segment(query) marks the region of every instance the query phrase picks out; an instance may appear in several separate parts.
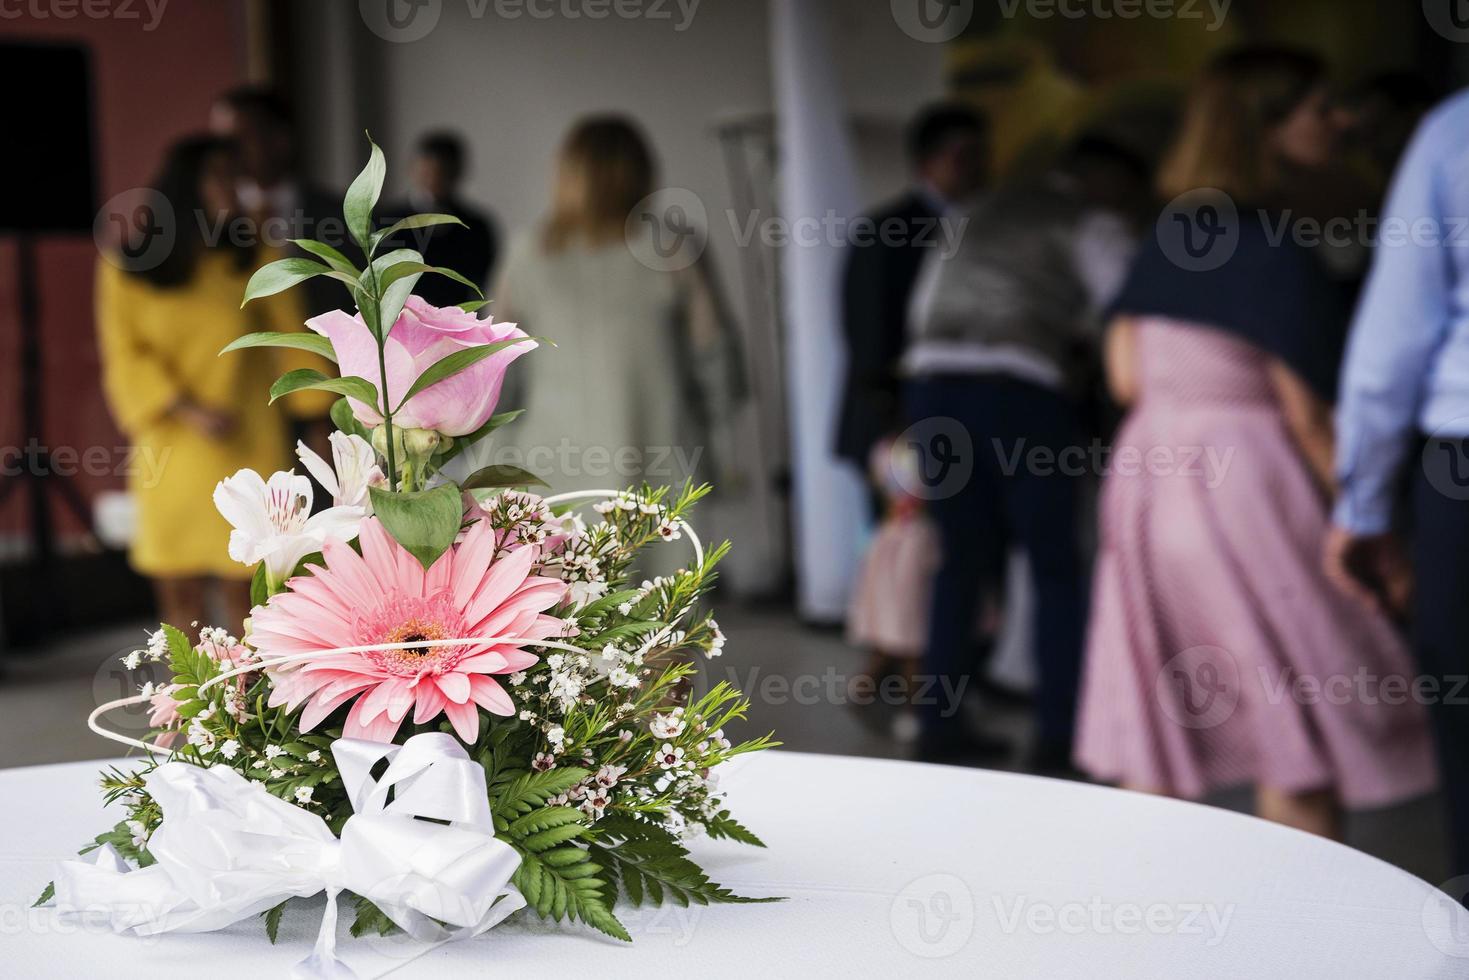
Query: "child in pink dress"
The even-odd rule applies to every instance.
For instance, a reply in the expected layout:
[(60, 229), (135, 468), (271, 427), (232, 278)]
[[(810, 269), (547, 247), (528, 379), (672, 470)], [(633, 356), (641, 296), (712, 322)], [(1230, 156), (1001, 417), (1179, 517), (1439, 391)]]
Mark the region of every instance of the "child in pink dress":
[(869, 662), (854, 689), (875, 685), (878, 679), (895, 672), (903, 678), (905, 695), (911, 693), (913, 676), (926, 640), (932, 581), (940, 559), (936, 528), (924, 513), (922, 501), (903, 489), (916, 484), (918, 463), (911, 450), (898, 449), (890, 439), (876, 444), (868, 462), (873, 483), (883, 491), (886, 512), (864, 557), (848, 611), (847, 634), (848, 642), (869, 652)]

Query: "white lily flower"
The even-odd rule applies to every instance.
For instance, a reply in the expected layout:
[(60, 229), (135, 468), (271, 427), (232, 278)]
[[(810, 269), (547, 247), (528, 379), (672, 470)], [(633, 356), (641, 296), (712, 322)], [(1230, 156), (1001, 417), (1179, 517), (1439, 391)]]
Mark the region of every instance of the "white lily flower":
[(217, 485), (212, 496), (217, 509), (232, 526), (228, 550), (231, 558), (246, 565), (264, 561), (268, 580), (274, 587), (291, 575), (303, 557), (321, 550), (328, 537), (346, 542), (357, 536), (359, 526), (365, 514), (361, 506), (335, 506), (311, 515), (313, 495), (311, 482), (307, 477), (289, 472), (275, 472), (266, 483), (254, 470), (242, 469)]
[(368, 516), (372, 513), (369, 488), (373, 486), (383, 487), (387, 485), (386, 476), (378, 464), (376, 452), (368, 441), (359, 436), (333, 430), (329, 437), (332, 453), (332, 465), (299, 440), (297, 444), (296, 454), (309, 473), (331, 494), (335, 505), (361, 507)]

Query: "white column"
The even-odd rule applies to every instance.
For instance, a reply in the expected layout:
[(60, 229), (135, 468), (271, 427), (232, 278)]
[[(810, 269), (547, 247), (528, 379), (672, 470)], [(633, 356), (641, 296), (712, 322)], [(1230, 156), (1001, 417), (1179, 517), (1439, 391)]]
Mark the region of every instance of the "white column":
[(778, 121), (780, 211), (789, 222), (810, 222), (821, 232), (787, 243), (781, 256), (793, 480), (793, 528), (799, 609), (806, 618), (829, 621), (842, 617), (862, 538), (863, 492), (857, 472), (835, 458), (832, 450), (845, 352), (840, 329), (840, 282), (846, 251), (833, 238), (831, 214), (844, 221), (858, 213), (858, 186), (846, 112), (832, 52), (829, 0), (771, 0), (772, 70)]

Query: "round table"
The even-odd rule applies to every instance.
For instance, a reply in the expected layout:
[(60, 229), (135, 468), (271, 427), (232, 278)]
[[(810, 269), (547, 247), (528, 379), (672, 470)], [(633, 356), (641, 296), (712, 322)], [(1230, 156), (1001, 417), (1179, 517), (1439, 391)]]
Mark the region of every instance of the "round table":
[[(1086, 785), (1008, 774), (901, 762), (769, 751), (737, 760), (722, 769), (733, 811), (770, 845), (764, 850), (726, 842), (697, 841), (694, 850), (713, 878), (745, 895), (785, 895), (784, 903), (618, 910), (636, 941), (630, 947), (585, 930), (519, 917), (474, 940), (425, 949), (404, 939), (353, 940), (343, 932), (338, 950), (359, 975), (434, 978), (531, 975), (756, 977), (945, 975), (1009, 978), (1462, 978), (1469, 977), (1469, 914), (1433, 886), (1373, 858), (1326, 840), (1222, 810)], [(59, 861), (108, 825), (95, 784), (101, 762), (0, 770), (4, 833), (0, 838), (0, 958), (5, 977), (282, 977), (311, 950), (321, 903), (296, 902), (271, 947), (259, 921), (246, 921), (221, 932), (140, 939), (113, 935), (97, 924), (28, 908)]]

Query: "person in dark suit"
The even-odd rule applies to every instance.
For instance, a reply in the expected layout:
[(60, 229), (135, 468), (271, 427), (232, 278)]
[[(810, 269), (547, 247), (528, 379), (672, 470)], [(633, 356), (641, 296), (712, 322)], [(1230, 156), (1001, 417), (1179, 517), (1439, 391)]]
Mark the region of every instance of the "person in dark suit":
[[(292, 239), (314, 238), (344, 253), (355, 265), (362, 266), (362, 254), (349, 237), (343, 216), (341, 194), (316, 185), (300, 176), (291, 105), (276, 92), (263, 86), (247, 85), (231, 89), (216, 99), (210, 110), (210, 130), (233, 141), (239, 149), (241, 177), (237, 189), (243, 211), (252, 222), (260, 244), (288, 256), (311, 257), (290, 243)], [(336, 309), (352, 309), (352, 301), (339, 283), (326, 277), (318, 277), (303, 283), (304, 319)]]
[[(210, 130), (232, 142), (239, 154), (236, 190), (243, 214), (253, 232), (254, 244), (266, 250), (266, 257), (313, 257), (291, 242), (296, 239), (316, 239), (338, 250), (358, 268), (364, 264), (363, 253), (349, 237), (343, 216), (342, 195), (313, 184), (300, 176), (293, 118), (290, 104), (273, 89), (248, 84), (227, 91), (213, 102), (209, 115)], [(340, 283), (324, 275), (307, 280), (301, 290), (293, 290), (280, 300), (295, 306), (290, 319), (299, 323), (335, 309), (353, 310), (354, 302)], [(318, 454), (330, 459), (329, 435), (333, 428), (324, 403), (319, 412), (291, 419), (293, 440), (305, 443)], [(317, 494), (316, 509), (330, 505), (330, 494)]]
[[(415, 213), (447, 213), (459, 218), (465, 227), (449, 224), (410, 230), (395, 237), (391, 245), (419, 250), (428, 265), (449, 268), (483, 288), (490, 280), (498, 253), (499, 237), (494, 217), (465, 202), (457, 192), (465, 170), (466, 153), (462, 139), (452, 132), (430, 132), (419, 139), (412, 169), (413, 188), (407, 200), (384, 208), (385, 224)], [(415, 290), (430, 304), (443, 307), (478, 299), (468, 287), (444, 276), (425, 275)]]
[(850, 245), (843, 285), (843, 325), (847, 348), (847, 366), (836, 441), (836, 455), (853, 463), (866, 476), (870, 452), (878, 441), (903, 429), (898, 364), (904, 348), (906, 310), (923, 258), (946, 241), (936, 224), (982, 187), (987, 177), (988, 131), (984, 117), (964, 104), (947, 102), (931, 105), (920, 112), (909, 126), (907, 148), (915, 185), (903, 195), (865, 216), (874, 233)]

